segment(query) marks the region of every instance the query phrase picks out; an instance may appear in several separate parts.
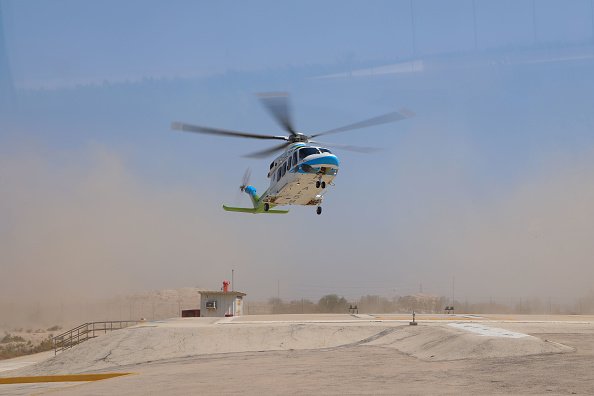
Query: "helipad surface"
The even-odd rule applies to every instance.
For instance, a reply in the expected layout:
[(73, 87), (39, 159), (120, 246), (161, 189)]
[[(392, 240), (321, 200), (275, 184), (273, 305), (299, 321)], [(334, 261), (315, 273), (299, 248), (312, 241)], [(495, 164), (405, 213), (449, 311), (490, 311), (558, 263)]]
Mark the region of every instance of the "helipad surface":
[(594, 317), (590, 316), (432, 315), (416, 315), (419, 326), (409, 326), (410, 315), (345, 315), (277, 315), (247, 316), (221, 320), (201, 318), (188, 318), (146, 323), (97, 338), (36, 364), (14, 370), (0, 372), (0, 376), (45, 375), (111, 372), (132, 372), (136, 375), (79, 384), (30, 384), (0, 385), (0, 395), (58, 393), (67, 395), (129, 394), (134, 395), (159, 394), (322, 394), (572, 394), (594, 394)]

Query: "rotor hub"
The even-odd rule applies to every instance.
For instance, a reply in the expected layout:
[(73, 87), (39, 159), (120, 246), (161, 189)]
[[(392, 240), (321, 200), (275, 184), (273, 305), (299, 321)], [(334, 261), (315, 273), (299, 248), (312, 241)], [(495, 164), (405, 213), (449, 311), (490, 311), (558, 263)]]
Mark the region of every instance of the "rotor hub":
[(309, 137), (306, 135), (300, 133), (296, 133), (293, 135), (289, 136), (289, 141), (292, 143), (297, 143), (301, 142), (306, 143), (309, 141)]

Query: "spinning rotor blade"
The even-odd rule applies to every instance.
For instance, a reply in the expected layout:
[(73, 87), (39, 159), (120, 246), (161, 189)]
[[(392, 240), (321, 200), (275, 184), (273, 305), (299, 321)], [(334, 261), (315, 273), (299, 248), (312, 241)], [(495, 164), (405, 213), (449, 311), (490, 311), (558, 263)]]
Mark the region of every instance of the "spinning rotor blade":
[(172, 129), (177, 130), (200, 133), (216, 135), (220, 135), (234, 137), (252, 138), (270, 140), (268, 139), (281, 140), (287, 140), (287, 137), (283, 136), (263, 135), (231, 130), (226, 130), (215, 128), (199, 126), (177, 122), (173, 122), (171, 126)]
[(316, 141), (309, 141), (310, 143), (317, 144), (324, 147), (330, 147), (342, 150), (350, 151), (360, 153), (370, 153), (375, 152), (381, 150), (380, 148), (348, 145), (337, 144), (333, 143), (323, 143)]
[(251, 169), (249, 168), (247, 168), (244, 174), (242, 181), (242, 186), (244, 187), (248, 185), (250, 180), (251, 174)]
[(264, 158), (269, 156), (279, 151), (281, 151), (291, 144), (291, 143), (287, 142), (264, 150), (245, 155), (244, 157), (251, 158)]
[(362, 121), (352, 124), (315, 134), (310, 136), (310, 138), (352, 130), (357, 129), (378, 125), (389, 123), (409, 118), (414, 116), (414, 113), (405, 109), (399, 111), (393, 112), (386, 114)]
[(242, 183), (239, 188), (241, 192), (244, 192), (249, 183), (251, 175), (251, 169), (248, 167), (246, 170), (242, 179)]
[(260, 93), (258, 96), (263, 105), (267, 108), (272, 115), (281, 126), (285, 130), (293, 135), (297, 135), (294, 129), (291, 121), (288, 94), (281, 92), (272, 92), (270, 93)]

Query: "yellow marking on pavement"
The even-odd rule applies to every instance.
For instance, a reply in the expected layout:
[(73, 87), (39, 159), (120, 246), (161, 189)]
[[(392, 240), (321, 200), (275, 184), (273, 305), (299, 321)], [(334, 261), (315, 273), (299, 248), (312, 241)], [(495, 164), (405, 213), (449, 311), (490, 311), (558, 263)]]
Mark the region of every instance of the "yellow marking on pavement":
[(134, 373), (102, 373), (100, 374), (75, 374), (61, 375), (39, 376), (13, 377), (0, 378), (0, 384), (10, 384), (33, 383), (58, 382), (68, 382), (91, 381), (96, 381), (133, 374)]

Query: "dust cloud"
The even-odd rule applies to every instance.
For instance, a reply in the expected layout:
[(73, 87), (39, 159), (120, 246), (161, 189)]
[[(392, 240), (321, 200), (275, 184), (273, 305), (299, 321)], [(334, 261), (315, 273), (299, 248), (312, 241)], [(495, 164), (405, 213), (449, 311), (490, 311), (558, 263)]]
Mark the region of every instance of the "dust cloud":
[(234, 251), (222, 249), (233, 230), (223, 230), (199, 204), (207, 192), (183, 186), (159, 188), (133, 174), (114, 151), (101, 146), (90, 146), (76, 153), (57, 153), (45, 148), (29, 149), (0, 158), (0, 212), (3, 218), (0, 228), (0, 300), (33, 303), (82, 299), (90, 300), (110, 296), (116, 293), (131, 293), (153, 288), (192, 286), (213, 287), (208, 281), (221, 278), (216, 269), (218, 263), (237, 260), (238, 256)]
[[(267, 236), (267, 245), (263, 245), (261, 235), (279, 218), (223, 217), (210, 204), (219, 197), (209, 197), (209, 191), (182, 184), (163, 185), (134, 174), (118, 151), (94, 144), (82, 150), (58, 152), (28, 144), (27, 149), (0, 157), (0, 235), (0, 314), (6, 324), (9, 312), (24, 310), (28, 319), (51, 307), (53, 314), (43, 323), (51, 326), (62, 310), (71, 308), (70, 320), (150, 318), (154, 310), (147, 291), (185, 287), (216, 288), (232, 267), (244, 263), (243, 288), (254, 302), (272, 296), (278, 278), (290, 287), (290, 274), (299, 274), (295, 282), (308, 283), (340, 268), (341, 283), (360, 286), (357, 297), (376, 292), (362, 287), (381, 271), (394, 286), (423, 283), (426, 292), (450, 297), (451, 278), (455, 277), (457, 300), (472, 302), (490, 300), (508, 304), (525, 297), (552, 298), (555, 303), (571, 301), (592, 292), (594, 245), (591, 240), (594, 233), (594, 153), (588, 150), (547, 159), (537, 170), (525, 172), (499, 193), (477, 199), (468, 192), (473, 186), (466, 177), (467, 161), (443, 166), (439, 172), (413, 155), (403, 158), (394, 184), (399, 190), (396, 195), (410, 194), (416, 206), (399, 200), (384, 213), (391, 228), (374, 239), (333, 250), (334, 261), (328, 262), (325, 255), (313, 253), (307, 263), (283, 252), (289, 242), (303, 247), (303, 240), (287, 241), (283, 234)], [(157, 316), (178, 314), (178, 300), (157, 301)], [(348, 220), (339, 216), (335, 227), (345, 228), (331, 240), (340, 241), (349, 231)], [(319, 294), (349, 292), (335, 281)], [(299, 222), (293, 222), (294, 233), (309, 241)], [(356, 253), (370, 256), (366, 263), (357, 258)], [(397, 288), (396, 294), (416, 292)], [(460, 154), (473, 151), (460, 145)], [(299, 298), (289, 292), (283, 298)], [(318, 295), (304, 295), (315, 301)]]
[(499, 187), (482, 196), (477, 196), (476, 190), (480, 190), (479, 183), (469, 181), (468, 172), (474, 161), (453, 161), (439, 169), (426, 165), (408, 166), (409, 175), (399, 174), (400, 182), (418, 198), (415, 208), (420, 213), (403, 224), (396, 238), (404, 241), (400, 256), (416, 267), (415, 271), (403, 274), (403, 278), (423, 282), (427, 287), (444, 295), (451, 296), (453, 279), (455, 283), (456, 299), (474, 301), (494, 301), (512, 305), (521, 298), (534, 297), (567, 303), (593, 292), (594, 266), (594, 152), (586, 148), (582, 151), (560, 153), (541, 161), (541, 165), (530, 170), (517, 169), (518, 176), (504, 188)]

